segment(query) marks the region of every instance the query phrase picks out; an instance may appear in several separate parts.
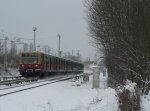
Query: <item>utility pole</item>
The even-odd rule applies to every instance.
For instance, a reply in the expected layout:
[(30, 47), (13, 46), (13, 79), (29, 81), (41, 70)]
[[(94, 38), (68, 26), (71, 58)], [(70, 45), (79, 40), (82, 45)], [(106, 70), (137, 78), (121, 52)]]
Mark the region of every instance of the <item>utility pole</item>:
[(59, 39), (58, 49), (58, 53), (59, 57), (61, 57), (61, 53), (60, 46), (60, 38), (61, 38), (60, 34), (57, 35)]
[(35, 27), (33, 27), (34, 35), (34, 51), (36, 51), (36, 46), (35, 35), (35, 31), (38, 29)]

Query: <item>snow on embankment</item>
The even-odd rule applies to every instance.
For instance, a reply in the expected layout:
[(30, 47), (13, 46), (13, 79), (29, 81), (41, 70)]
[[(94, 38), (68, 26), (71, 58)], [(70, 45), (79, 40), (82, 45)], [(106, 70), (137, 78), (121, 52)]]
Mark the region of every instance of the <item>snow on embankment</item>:
[(128, 80), (126, 81), (125, 90), (128, 90), (130, 92), (130, 96), (136, 95), (135, 94), (136, 90), (136, 86), (137, 84), (136, 83), (132, 83), (132, 82)]
[(18, 69), (19, 68), (8, 68), (7, 72), (6, 70), (5, 72), (4, 68), (0, 67), (0, 77), (7, 76), (19, 76), (20, 75)]
[(77, 80), (69, 80), (56, 83), (37, 88), (26, 91), (25, 91), (11, 95), (5, 96), (0, 98), (0, 110), (3, 111), (117, 111), (118, 109), (118, 101), (117, 94), (115, 90), (111, 88), (101, 88), (93, 89), (92, 86), (92, 76), (90, 76), (89, 82), (85, 83), (84, 83), (82, 78), (81, 78)]

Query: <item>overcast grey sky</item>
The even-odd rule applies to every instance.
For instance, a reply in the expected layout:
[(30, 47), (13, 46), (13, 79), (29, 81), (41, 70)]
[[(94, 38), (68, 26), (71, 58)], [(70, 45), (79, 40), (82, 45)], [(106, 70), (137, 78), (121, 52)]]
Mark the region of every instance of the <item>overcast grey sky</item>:
[(88, 32), (87, 24), (85, 19), (86, 17), (86, 10), (83, 4), (83, 0), (0, 0), (0, 30), (4, 30), (5, 35), (10, 36), (8, 37), (13, 37), (15, 36), (23, 38), (33, 38), (33, 32), (32, 28), (35, 26), (37, 27), (36, 36), (37, 44), (43, 44), (48, 45), (56, 49), (58, 49), (58, 39), (57, 35), (59, 32), (62, 38), (61, 41), (61, 48), (63, 52), (70, 51), (70, 53), (73, 48), (75, 54), (77, 50), (80, 50), (81, 55), (82, 54), (83, 58), (90, 57), (88, 56), (93, 57), (94, 53), (95, 53), (94, 49), (89, 43), (89, 37), (87, 36)]

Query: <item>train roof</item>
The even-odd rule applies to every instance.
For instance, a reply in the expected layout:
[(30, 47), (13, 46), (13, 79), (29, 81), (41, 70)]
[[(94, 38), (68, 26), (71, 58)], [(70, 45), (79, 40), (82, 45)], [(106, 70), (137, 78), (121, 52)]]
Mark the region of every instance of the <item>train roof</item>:
[(62, 58), (64, 57), (59, 57), (54, 55), (48, 54), (42, 52), (36, 51), (37, 52), (32, 51), (34, 52), (22, 52), (19, 54), (32, 53), (39, 53), (52, 56), (53, 57), (54, 57), (65, 60), (77, 63), (82, 64), (84, 63), (77, 61), (70, 59)]

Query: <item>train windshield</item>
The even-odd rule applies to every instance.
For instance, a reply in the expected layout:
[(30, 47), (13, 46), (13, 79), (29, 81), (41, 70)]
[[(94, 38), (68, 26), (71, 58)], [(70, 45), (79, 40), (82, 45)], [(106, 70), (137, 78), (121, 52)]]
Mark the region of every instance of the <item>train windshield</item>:
[(37, 64), (38, 62), (38, 57), (22, 57), (22, 63), (27, 64)]
[(30, 55), (32, 54), (23, 54), (22, 57), (22, 63), (25, 64), (37, 64), (38, 62), (38, 55), (36, 54), (32, 55), (34, 54)]

